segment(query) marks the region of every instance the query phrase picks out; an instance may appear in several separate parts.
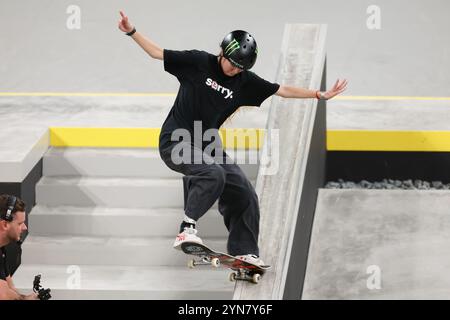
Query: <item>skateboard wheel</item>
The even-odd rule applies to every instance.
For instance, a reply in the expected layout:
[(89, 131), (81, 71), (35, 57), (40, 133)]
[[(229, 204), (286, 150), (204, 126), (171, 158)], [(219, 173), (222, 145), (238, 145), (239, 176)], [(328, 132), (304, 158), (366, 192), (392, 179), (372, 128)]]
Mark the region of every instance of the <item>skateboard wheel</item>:
[(261, 277), (261, 275), (259, 274), (254, 274), (252, 277), (252, 282), (256, 284), (260, 281)]
[(195, 268), (195, 261), (194, 259), (190, 259), (188, 262), (188, 268), (192, 269)]
[(236, 281), (236, 274), (237, 273), (233, 272), (229, 274), (229, 281), (234, 282)]
[(220, 266), (220, 260), (217, 258), (213, 258), (211, 261), (211, 265), (216, 268)]

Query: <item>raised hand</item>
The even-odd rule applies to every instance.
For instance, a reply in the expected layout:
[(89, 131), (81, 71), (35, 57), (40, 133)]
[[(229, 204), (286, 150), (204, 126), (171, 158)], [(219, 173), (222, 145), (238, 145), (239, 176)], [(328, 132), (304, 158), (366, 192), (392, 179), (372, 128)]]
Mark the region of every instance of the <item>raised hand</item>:
[(132, 31), (134, 27), (133, 26), (129, 21), (127, 16), (125, 15), (123, 11), (120, 11), (121, 18), (118, 23), (118, 26), (120, 30), (126, 33), (128, 33)]

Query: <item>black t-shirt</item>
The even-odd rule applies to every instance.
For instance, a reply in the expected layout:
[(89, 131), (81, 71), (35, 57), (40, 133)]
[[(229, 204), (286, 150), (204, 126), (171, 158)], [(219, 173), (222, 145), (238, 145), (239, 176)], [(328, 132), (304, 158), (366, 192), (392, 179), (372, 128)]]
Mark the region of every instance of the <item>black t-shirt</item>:
[(201, 121), (203, 132), (208, 129), (218, 129), (229, 116), (242, 106), (260, 106), (262, 102), (275, 93), (279, 88), (279, 84), (269, 82), (261, 78), (251, 71), (244, 71), (232, 77), (225, 75), (218, 61), (218, 57), (207, 52), (194, 50), (188, 51), (176, 51), (164, 49), (164, 67), (166, 71), (177, 77), (180, 83), (179, 91), (173, 106), (162, 127), (160, 138), (160, 148), (171, 140), (171, 132), (178, 128), (183, 128), (194, 134), (194, 121)]
[(7, 277), (10, 276), (10, 272), (9, 272), (6, 259), (6, 255), (4, 247), (1, 247), (0, 250), (0, 280), (6, 280)]

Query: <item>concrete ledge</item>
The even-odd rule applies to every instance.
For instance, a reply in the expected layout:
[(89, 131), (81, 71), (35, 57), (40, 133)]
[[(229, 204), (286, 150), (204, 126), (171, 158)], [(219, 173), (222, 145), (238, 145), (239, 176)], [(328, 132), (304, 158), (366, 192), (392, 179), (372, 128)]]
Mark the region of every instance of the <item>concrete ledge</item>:
[(393, 190), (321, 189), (319, 194), (302, 299), (370, 299), (450, 299), (450, 277), (448, 271), (450, 260), (447, 250), (450, 244), (450, 190)]
[[(22, 183), (25, 178), (29, 175), (32, 170), (42, 158), (49, 147), (49, 132), (45, 131), (42, 135), (39, 134), (34, 142), (30, 146), (27, 152), (22, 157), (18, 154), (15, 158), (13, 155), (9, 156), (7, 155), (13, 150), (2, 150), (4, 160), (0, 158), (0, 183)], [(12, 135), (9, 139), (14, 139)]]

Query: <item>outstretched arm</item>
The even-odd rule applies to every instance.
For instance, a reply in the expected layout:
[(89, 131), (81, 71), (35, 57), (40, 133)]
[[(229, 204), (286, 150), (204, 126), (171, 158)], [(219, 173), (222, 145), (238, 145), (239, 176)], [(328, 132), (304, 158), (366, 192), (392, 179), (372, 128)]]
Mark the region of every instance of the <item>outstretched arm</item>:
[(287, 98), (316, 98), (320, 97), (324, 99), (330, 99), (346, 90), (347, 80), (342, 80), (342, 81), (338, 79), (334, 85), (330, 90), (323, 92), (296, 87), (286, 86), (280, 86), (279, 90), (275, 94), (282, 97)]
[[(156, 59), (163, 60), (163, 49), (156, 44), (152, 41), (140, 33), (136, 31), (131, 37), (136, 41), (136, 43), (153, 58)], [(127, 16), (125, 15), (123, 11), (120, 11), (121, 18), (119, 22), (118, 26), (120, 30), (126, 33), (133, 31), (134, 27), (129, 21)]]

